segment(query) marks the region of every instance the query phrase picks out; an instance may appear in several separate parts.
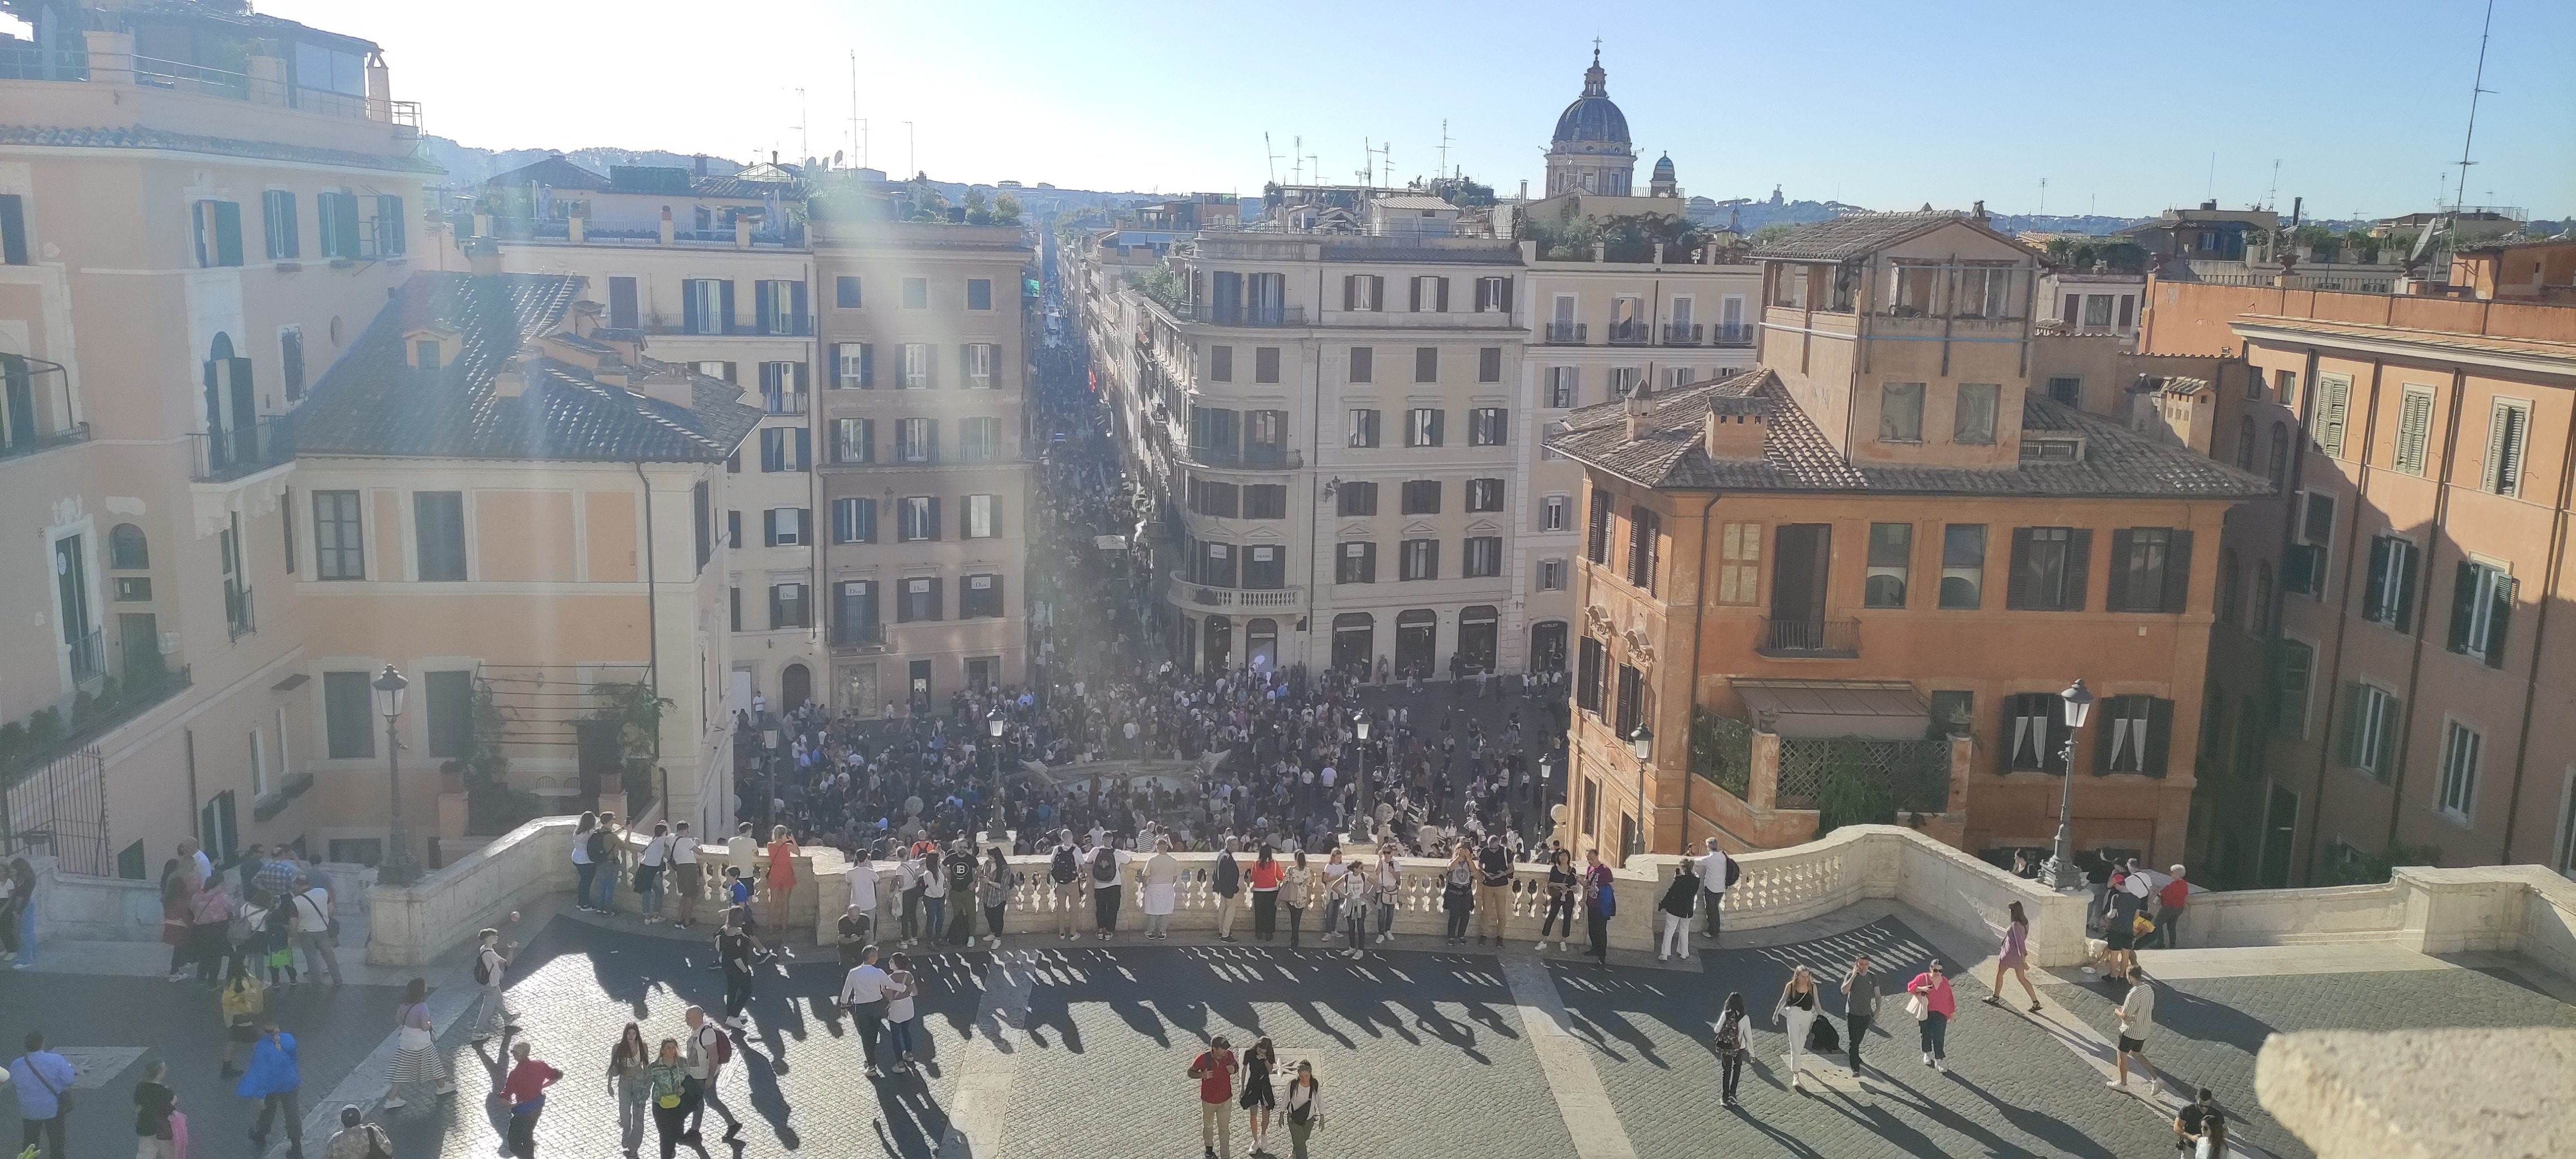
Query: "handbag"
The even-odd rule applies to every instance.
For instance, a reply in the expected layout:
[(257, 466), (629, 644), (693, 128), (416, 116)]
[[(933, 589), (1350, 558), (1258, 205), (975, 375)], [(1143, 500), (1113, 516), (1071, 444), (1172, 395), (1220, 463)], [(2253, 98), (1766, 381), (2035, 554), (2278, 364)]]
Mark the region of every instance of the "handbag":
[(1926, 995), (1919, 991), (1911, 994), (1906, 1004), (1906, 1011), (1918, 1021), (1925, 1020), (1930, 1012)]
[(1829, 1018), (1819, 1015), (1810, 1025), (1806, 1050), (1819, 1053), (1830, 1053), (1840, 1049), (1839, 1033)]
[(55, 1097), (57, 1104), (56, 1119), (69, 1114), (73, 1107), (73, 1103), (67, 1091), (55, 1088), (32, 1061), (32, 1056), (22, 1054), (22, 1061), (26, 1062), (28, 1072), (41, 1086)]

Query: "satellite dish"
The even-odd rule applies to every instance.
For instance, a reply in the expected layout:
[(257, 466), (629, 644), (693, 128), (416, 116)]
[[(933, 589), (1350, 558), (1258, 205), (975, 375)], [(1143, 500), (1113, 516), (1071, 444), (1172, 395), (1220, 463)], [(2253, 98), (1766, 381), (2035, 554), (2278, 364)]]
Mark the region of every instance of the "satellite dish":
[(833, 158), (833, 164), (838, 167), (842, 162), (845, 155), (843, 151), (836, 151)]

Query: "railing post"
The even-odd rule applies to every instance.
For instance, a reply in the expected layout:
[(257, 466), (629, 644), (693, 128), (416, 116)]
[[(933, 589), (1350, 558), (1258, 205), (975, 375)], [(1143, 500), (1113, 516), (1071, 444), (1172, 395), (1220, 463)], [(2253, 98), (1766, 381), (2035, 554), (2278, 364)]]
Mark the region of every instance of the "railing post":
[(1776, 807), (1777, 786), (1781, 751), (1780, 737), (1774, 732), (1756, 729), (1751, 736), (1747, 802), (1748, 807), (1757, 811), (1770, 811)]

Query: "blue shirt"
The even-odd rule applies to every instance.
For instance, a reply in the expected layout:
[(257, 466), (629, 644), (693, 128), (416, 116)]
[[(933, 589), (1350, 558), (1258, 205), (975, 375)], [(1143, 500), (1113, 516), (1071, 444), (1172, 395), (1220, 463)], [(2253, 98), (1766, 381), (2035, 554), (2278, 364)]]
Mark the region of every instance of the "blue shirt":
[(48, 1051), (35, 1051), (14, 1060), (8, 1066), (9, 1077), (16, 1090), (22, 1119), (51, 1119), (60, 1112), (56, 1093), (69, 1090), (78, 1077), (75, 1069), (61, 1055)]
[(300, 1086), (300, 1073), (296, 1040), (291, 1035), (281, 1031), (260, 1037), (254, 1045), (246, 1071), (237, 1086), (236, 1093), (240, 1097), (256, 1099), (272, 1094), (296, 1091)]

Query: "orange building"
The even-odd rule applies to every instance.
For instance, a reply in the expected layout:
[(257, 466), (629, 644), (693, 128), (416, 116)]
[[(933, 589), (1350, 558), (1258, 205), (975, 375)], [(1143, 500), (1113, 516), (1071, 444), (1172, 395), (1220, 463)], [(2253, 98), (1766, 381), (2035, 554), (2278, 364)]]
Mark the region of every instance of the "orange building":
[[(1569, 818), (1580, 840), (1613, 852), (1675, 852), (1713, 835), (1735, 849), (1791, 845), (1814, 836), (1820, 809), (1901, 817), (1975, 853), (2047, 846), (2054, 833), (2067, 748), (2057, 693), (2079, 677), (2103, 699), (2074, 745), (2074, 845), (2168, 859), (2183, 851), (2217, 563), (2207, 550), (2229, 506), (2269, 489), (2260, 478), (2030, 391), (2035, 254), (1971, 216), (1925, 213), (1854, 215), (1802, 228), (1753, 254), (1766, 265), (1759, 369), (1574, 411), (1548, 447), (1587, 467)], [(1632, 751), (1640, 728), (1653, 740), (1642, 762)]]

